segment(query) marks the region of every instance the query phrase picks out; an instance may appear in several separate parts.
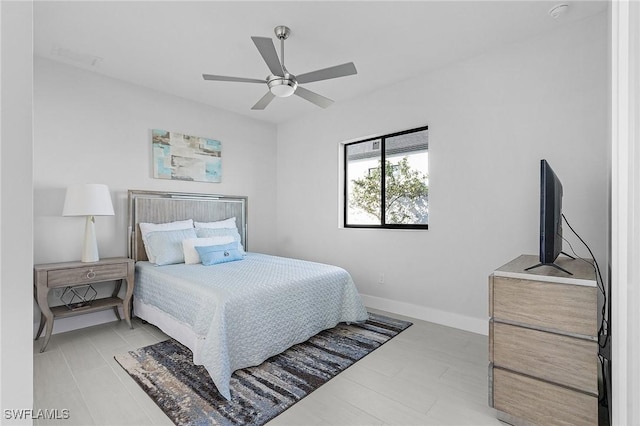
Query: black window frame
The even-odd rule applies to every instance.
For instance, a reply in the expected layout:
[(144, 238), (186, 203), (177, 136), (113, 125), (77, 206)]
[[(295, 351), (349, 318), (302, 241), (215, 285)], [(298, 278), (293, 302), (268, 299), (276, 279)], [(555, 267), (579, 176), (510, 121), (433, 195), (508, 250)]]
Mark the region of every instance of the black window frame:
[(348, 156), (347, 154), (348, 146), (361, 143), (380, 140), (380, 159), (383, 166), (386, 164), (386, 139), (412, 133), (428, 130), (428, 126), (424, 126), (402, 131), (345, 143), (343, 147), (343, 171), (344, 175), (343, 190), (343, 228), (392, 229), (429, 230), (429, 224), (385, 224), (386, 214), (384, 198), (386, 191), (386, 185), (385, 172), (381, 173), (381, 191), (380, 195), (381, 205), (381, 220), (380, 224), (348, 224), (347, 218), (348, 216), (348, 185), (349, 181), (348, 176)]

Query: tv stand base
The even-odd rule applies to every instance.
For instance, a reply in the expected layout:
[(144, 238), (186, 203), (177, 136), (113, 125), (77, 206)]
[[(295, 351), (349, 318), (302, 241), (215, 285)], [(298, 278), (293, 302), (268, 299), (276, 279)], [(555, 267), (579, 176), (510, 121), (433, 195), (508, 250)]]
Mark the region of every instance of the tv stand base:
[[(562, 271), (570, 275), (574, 275), (573, 274), (565, 269), (561, 266), (559, 266), (554, 263), (543, 263), (541, 262), (536, 265), (530, 266), (527, 268), (525, 268), (525, 271), (528, 271), (532, 269), (538, 268), (541, 266), (553, 266), (553, 267)], [(574, 256), (565, 255), (568, 256), (574, 260), (575, 260)]]

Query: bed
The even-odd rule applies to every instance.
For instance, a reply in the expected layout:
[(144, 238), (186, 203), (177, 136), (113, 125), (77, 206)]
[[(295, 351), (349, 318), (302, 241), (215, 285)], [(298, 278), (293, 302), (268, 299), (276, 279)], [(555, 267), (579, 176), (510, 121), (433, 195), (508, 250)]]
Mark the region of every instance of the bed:
[[(138, 191), (130, 190), (128, 194), (130, 257), (136, 260), (136, 270), (133, 309), (136, 316), (155, 325), (192, 351), (194, 363), (205, 367), (221, 395), (231, 400), (229, 384), (232, 373), (238, 369), (254, 366), (325, 329), (331, 328), (341, 322), (364, 322), (368, 316), (351, 277), (344, 269), (329, 265), (256, 253), (248, 251), (247, 198), (170, 192)], [(193, 255), (187, 252), (188, 241), (196, 245), (204, 263), (211, 262), (207, 250), (222, 247), (229, 247), (235, 262), (215, 256), (213, 266), (194, 262)], [(180, 263), (177, 247), (181, 239), (184, 258)], [(156, 251), (157, 241), (172, 249)], [(224, 243), (205, 247), (203, 241)], [(183, 228), (176, 230), (167, 228), (176, 223)], [(194, 221), (193, 232), (184, 222)], [(174, 242), (166, 245), (167, 238)]]

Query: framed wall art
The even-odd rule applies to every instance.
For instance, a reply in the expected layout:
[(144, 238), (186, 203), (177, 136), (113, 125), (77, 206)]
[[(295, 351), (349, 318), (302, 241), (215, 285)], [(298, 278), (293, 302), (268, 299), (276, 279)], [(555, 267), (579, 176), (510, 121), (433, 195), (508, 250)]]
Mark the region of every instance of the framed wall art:
[(153, 178), (205, 182), (222, 182), (222, 143), (217, 140), (203, 137), (193, 136), (152, 128)]

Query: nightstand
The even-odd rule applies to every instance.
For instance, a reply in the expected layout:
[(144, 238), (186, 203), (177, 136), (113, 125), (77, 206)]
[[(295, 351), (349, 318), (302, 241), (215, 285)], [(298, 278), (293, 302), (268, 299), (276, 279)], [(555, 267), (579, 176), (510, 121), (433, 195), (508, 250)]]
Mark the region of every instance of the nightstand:
[[(40, 325), (35, 339), (37, 340), (46, 326), (45, 336), (40, 352), (44, 352), (51, 336), (54, 319), (100, 311), (109, 309), (113, 309), (117, 319), (122, 320), (117, 307), (122, 307), (126, 321), (131, 329), (131, 302), (134, 284), (134, 260), (127, 257), (101, 259), (96, 262), (68, 262), (34, 265), (34, 295), (41, 312)], [(72, 309), (64, 305), (60, 306), (49, 307), (48, 300), (48, 293), (53, 289), (88, 285), (113, 280), (117, 281), (111, 297), (93, 300), (90, 305)], [(127, 281), (127, 289), (124, 299), (117, 297), (123, 281)]]

